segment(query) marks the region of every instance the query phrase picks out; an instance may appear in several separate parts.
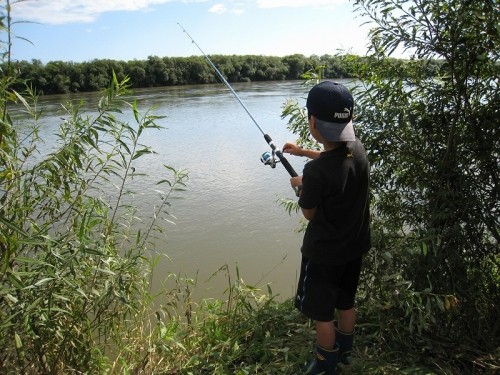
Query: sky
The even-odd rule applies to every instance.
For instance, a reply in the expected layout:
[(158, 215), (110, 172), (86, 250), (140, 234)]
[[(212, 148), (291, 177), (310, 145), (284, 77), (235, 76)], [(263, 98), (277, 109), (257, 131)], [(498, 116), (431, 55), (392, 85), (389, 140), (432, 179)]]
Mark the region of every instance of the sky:
[(366, 53), (368, 42), (366, 37), (368, 28), (354, 11), (354, 5), (348, 0), (11, 0), (14, 39), (11, 56), (14, 60), (40, 60), (44, 63), (51, 61), (82, 62), (96, 59), (129, 60), (146, 60), (149, 56), (170, 57), (184, 57), (202, 54), (178, 25), (183, 27), (206, 54), (284, 56), (298, 53), (306, 56), (317, 55), (333, 55), (343, 50), (362, 55)]

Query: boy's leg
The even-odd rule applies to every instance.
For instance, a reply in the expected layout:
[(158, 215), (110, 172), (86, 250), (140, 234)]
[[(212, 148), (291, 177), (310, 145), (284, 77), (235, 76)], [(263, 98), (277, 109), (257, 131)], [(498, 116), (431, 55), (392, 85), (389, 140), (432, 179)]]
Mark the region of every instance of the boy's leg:
[(356, 312), (354, 308), (351, 308), (347, 310), (343, 310), (337, 309), (338, 318), (337, 327), (340, 331), (349, 333), (350, 332), (354, 331), (356, 320)]
[(307, 259), (303, 257), (301, 265), (301, 269), (295, 302), (295, 306), (307, 316), (311, 319), (315, 320), (316, 330), (316, 345), (314, 359), (307, 364), (304, 370), (306, 374), (313, 374), (334, 375), (338, 360), (338, 347), (335, 343), (335, 330), (333, 320), (334, 316), (335, 304), (337, 297), (339, 279), (343, 273), (344, 265), (324, 265), (311, 262)]
[(314, 375), (320, 374), (325, 375), (335, 375), (338, 360), (339, 350), (338, 345), (335, 344), (335, 329), (333, 321), (329, 321), (325, 322), (321, 321), (315, 321), (316, 335), (316, 346), (314, 359), (307, 364), (305, 370), (305, 374)]
[(334, 348), (335, 338), (335, 329), (333, 321), (327, 322), (315, 321), (316, 335), (316, 341), (319, 346), (325, 349), (330, 350)]
[(359, 280), (361, 270), (362, 258), (360, 257), (346, 264), (345, 273), (340, 284), (340, 292), (336, 307), (338, 318), (338, 322), (334, 322), (336, 331), (335, 334), (336, 342), (339, 346), (339, 361), (346, 365), (350, 364), (349, 357), (352, 350), (356, 320), (356, 312), (354, 308), (354, 302)]
[(350, 365), (350, 355), (352, 350), (354, 335), (354, 331), (356, 319), (356, 313), (354, 308), (346, 310), (338, 310), (338, 316), (339, 320), (334, 322), (335, 338), (337, 343), (339, 347), (339, 360), (342, 364), (346, 365)]

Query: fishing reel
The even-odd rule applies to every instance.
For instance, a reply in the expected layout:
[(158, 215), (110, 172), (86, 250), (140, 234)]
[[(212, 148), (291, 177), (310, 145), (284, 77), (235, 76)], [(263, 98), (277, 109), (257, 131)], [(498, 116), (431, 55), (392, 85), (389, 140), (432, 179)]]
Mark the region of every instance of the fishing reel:
[(262, 154), (260, 159), (263, 164), (271, 166), (271, 168), (275, 168), (277, 163), (279, 162), (279, 159), (276, 158), (276, 155), (274, 150), (270, 152), (269, 151), (265, 152)]

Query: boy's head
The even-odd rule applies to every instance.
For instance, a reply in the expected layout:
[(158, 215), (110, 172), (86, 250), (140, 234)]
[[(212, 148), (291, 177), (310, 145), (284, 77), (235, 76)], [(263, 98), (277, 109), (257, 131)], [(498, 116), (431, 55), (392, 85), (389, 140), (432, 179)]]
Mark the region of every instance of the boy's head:
[(341, 84), (328, 81), (324, 81), (314, 86), (309, 92), (307, 99), (306, 105), (308, 112), (308, 116), (314, 115), (316, 128), (324, 140), (334, 142), (355, 141), (355, 135), (352, 122), (354, 103), (352, 95), (346, 87)]

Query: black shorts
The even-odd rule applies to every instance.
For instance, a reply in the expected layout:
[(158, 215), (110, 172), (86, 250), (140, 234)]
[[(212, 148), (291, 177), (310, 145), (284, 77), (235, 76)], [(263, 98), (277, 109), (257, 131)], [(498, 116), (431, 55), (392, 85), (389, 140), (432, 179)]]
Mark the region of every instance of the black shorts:
[(353, 308), (361, 270), (362, 257), (357, 258), (345, 264), (335, 265), (323, 265), (311, 262), (306, 258), (303, 257), (295, 302), (295, 307), (297, 308), (309, 318), (318, 321), (326, 322), (334, 319), (334, 309), (345, 310)]

